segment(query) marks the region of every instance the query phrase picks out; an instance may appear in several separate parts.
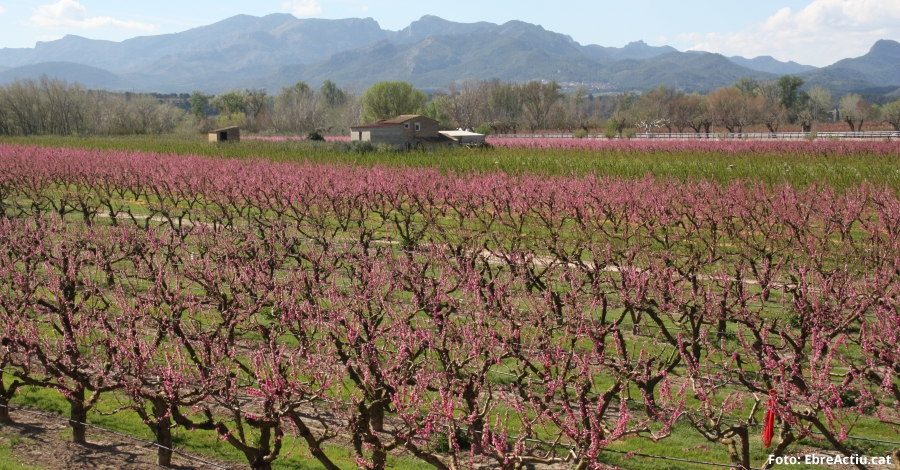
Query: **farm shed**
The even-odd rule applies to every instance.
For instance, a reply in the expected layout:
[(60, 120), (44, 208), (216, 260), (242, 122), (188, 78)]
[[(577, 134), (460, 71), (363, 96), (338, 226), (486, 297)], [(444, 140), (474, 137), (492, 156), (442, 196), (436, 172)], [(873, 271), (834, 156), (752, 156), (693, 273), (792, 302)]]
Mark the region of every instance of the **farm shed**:
[(240, 132), (239, 127), (229, 127), (214, 130), (209, 132), (208, 136), (209, 138), (209, 142), (240, 142)]
[(461, 130), (454, 131), (439, 131), (440, 134), (454, 141), (458, 145), (480, 145), (485, 143), (485, 135), (469, 131)]
[(440, 133), (438, 121), (419, 115), (401, 115), (394, 118), (367, 125), (351, 127), (351, 141), (367, 141), (376, 144), (383, 143), (408, 150), (416, 148), (429, 148), (446, 145), (455, 143), (452, 139)]

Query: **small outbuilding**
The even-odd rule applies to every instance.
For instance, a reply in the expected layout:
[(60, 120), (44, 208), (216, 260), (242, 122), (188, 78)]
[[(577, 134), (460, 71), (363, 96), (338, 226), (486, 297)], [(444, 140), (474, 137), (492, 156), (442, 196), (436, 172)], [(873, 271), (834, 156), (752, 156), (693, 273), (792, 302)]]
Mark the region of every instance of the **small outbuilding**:
[(208, 135), (209, 142), (240, 142), (240, 132), (239, 127), (227, 127), (210, 131)]

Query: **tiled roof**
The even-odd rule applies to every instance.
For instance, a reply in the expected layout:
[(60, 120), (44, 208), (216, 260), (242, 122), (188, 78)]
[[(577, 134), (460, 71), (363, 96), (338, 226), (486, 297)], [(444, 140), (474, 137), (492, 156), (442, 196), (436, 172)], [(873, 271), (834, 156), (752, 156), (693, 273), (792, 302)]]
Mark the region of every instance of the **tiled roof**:
[(351, 129), (364, 129), (388, 127), (400, 125), (414, 119), (435, 121), (430, 118), (420, 115), (400, 115), (393, 118), (385, 120), (381, 120), (375, 123), (369, 124), (368, 125), (352, 126)]
[(382, 121), (373, 124), (356, 126), (351, 126), (351, 129), (368, 129), (375, 128), (392, 127), (400, 124), (395, 123), (387, 123)]
[(421, 118), (421, 115), (400, 115), (391, 119), (380, 121), (380, 123), (391, 124), (400, 124), (415, 118)]

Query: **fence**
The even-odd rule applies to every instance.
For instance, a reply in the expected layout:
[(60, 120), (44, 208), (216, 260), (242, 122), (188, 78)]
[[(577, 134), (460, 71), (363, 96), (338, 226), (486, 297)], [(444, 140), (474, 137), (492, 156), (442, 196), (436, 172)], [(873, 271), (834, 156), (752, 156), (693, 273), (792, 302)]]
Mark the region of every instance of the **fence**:
[[(812, 139), (871, 140), (900, 139), (900, 131), (876, 131), (872, 132), (822, 132), (814, 133), (792, 132), (716, 133), (637, 133), (631, 138), (638, 139), (700, 140), (724, 140), (733, 139), (766, 140), (776, 139), (789, 140)], [(551, 139), (570, 139), (575, 138), (572, 133), (546, 133), (544, 134), (493, 134), (489, 137), (500, 138), (528, 138)], [(584, 138), (593, 139), (604, 139), (604, 136), (592, 136)], [(614, 139), (622, 139), (626, 137), (618, 136)]]

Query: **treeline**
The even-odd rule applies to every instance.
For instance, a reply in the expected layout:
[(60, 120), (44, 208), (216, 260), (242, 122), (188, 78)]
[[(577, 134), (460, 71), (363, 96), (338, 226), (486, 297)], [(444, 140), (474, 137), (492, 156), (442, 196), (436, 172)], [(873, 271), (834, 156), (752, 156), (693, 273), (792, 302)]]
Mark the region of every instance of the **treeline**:
[(818, 122), (844, 122), (851, 131), (863, 131), (866, 123), (884, 123), (900, 131), (900, 99), (880, 106), (868, 102), (856, 93), (837, 98), (819, 85), (802, 92), (803, 79), (786, 75), (779, 80), (762, 82), (747, 77), (705, 95), (691, 94), (663, 85), (649, 92), (594, 96), (582, 88), (566, 93), (554, 82), (534, 81), (522, 84), (496, 80), (470, 80), (453, 83), (430, 95), (404, 82), (378, 82), (362, 93), (340, 88), (328, 79), (318, 90), (301, 81), (270, 96), (265, 90), (234, 90), (214, 96), (197, 91), (189, 95), (136, 94), (89, 90), (80, 85), (54, 79), (17, 80), (0, 88), (0, 135), (70, 134), (116, 134), (202, 133), (218, 127), (239, 126), (250, 132), (347, 135), (351, 126), (404, 114), (423, 114), (439, 121), (444, 127), (474, 129), (484, 133), (510, 133), (558, 130), (581, 136), (602, 134), (609, 137), (631, 132), (709, 132), (724, 128), (729, 132), (744, 132), (746, 127), (757, 126), (776, 132), (788, 124), (799, 125), (803, 132), (812, 132)]
[(743, 132), (747, 126), (764, 126), (771, 132), (776, 132), (786, 124), (800, 125), (802, 131), (811, 132), (816, 122), (845, 122), (851, 131), (862, 131), (864, 123), (883, 122), (900, 131), (900, 99), (880, 107), (865, 101), (859, 94), (849, 94), (838, 98), (818, 85), (802, 92), (803, 80), (797, 77), (785, 76), (776, 81), (761, 82), (745, 76), (733, 85), (718, 89), (705, 95), (687, 93), (665, 85), (644, 93), (632, 93), (595, 97), (582, 88), (564, 94), (556, 83), (532, 82), (524, 84), (502, 83), (498, 81), (470, 81), (451, 85), (444, 91), (434, 94), (430, 102), (422, 108), (423, 113), (449, 126), (466, 128), (480, 126), (480, 130), (504, 133), (515, 133), (521, 130), (564, 130), (585, 136), (594, 131), (610, 137), (629, 131), (654, 132), (709, 132), (716, 127), (724, 128), (730, 132)]
[(77, 83), (70, 84), (65, 81), (49, 79), (45, 76), (38, 80), (16, 80), (0, 88), (0, 135), (77, 134), (147, 134), (173, 132), (182, 119), (184, 112), (151, 96), (131, 93), (113, 93), (105, 91), (89, 90)]
[(351, 126), (359, 124), (362, 120), (362, 100), (358, 93), (340, 88), (333, 82), (327, 80), (317, 91), (303, 82), (283, 87), (277, 95), (271, 96), (264, 90), (231, 91), (215, 96), (196, 91), (190, 96), (191, 114), (195, 126), (202, 132), (216, 127), (239, 126), (254, 132), (301, 133), (317, 132), (331, 134), (347, 134)]

